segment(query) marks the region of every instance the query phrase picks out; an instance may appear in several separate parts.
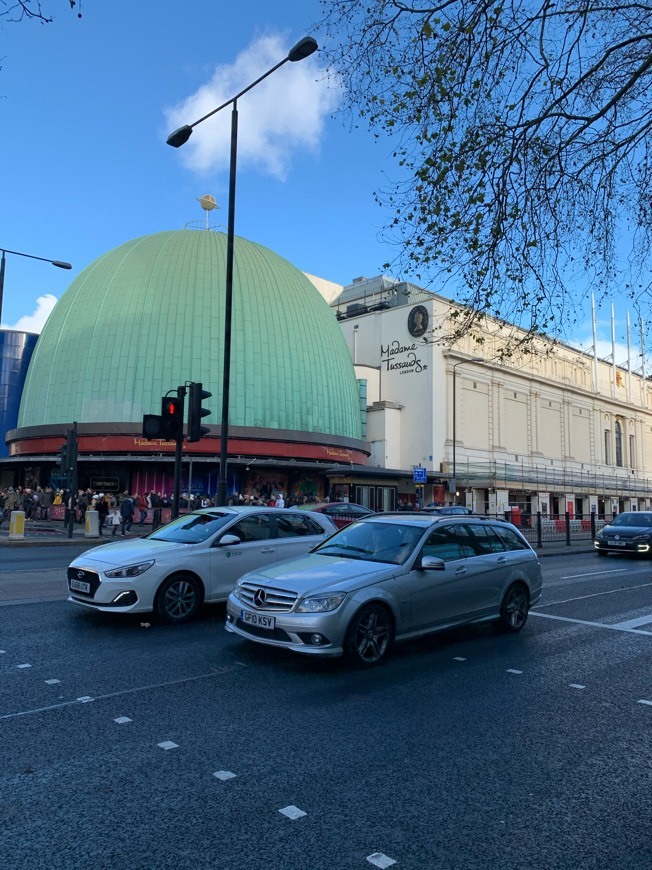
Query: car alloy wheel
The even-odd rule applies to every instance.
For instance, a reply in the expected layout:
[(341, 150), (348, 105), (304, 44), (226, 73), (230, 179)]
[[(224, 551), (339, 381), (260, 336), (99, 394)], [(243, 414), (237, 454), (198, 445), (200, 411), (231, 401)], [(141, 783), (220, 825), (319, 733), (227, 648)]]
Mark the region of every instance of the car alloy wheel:
[(520, 631), (526, 623), (529, 611), (529, 597), (526, 587), (519, 583), (515, 583), (507, 591), (503, 600), (500, 611), (500, 617), (502, 625), (507, 631), (515, 633)]
[(371, 667), (382, 663), (387, 656), (392, 646), (394, 635), (394, 629), (392, 617), (386, 608), (379, 604), (370, 604), (361, 608), (353, 619), (348, 629), (345, 644), (345, 651), (348, 658), (355, 664), (362, 667)]
[(199, 607), (201, 599), (200, 589), (196, 580), (188, 575), (177, 574), (167, 579), (157, 593), (156, 610), (161, 619), (169, 623), (179, 623), (187, 621), (193, 617)]

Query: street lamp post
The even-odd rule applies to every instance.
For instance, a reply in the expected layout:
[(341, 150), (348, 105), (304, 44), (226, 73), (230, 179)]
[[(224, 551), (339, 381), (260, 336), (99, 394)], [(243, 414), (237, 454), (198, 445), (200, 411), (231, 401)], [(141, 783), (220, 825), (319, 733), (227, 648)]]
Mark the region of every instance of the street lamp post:
[(0, 248), (1, 253), (0, 266), (0, 323), (1, 321), (4, 287), (6, 254), (10, 254), (25, 257), (50, 263), (56, 267), (68, 270), (72, 269), (72, 264), (65, 262), (41, 257), (21, 252)]
[(453, 494), (453, 500), (456, 504), (457, 492), (456, 461), (456, 370), (459, 365), (476, 362), (477, 363), (485, 362), (484, 357), (474, 357), (457, 362), (452, 366), (453, 374), (452, 403), (452, 478), (450, 484), (450, 490)]
[(225, 314), (223, 361), (222, 408), (221, 426), (220, 475), (217, 486), (217, 495), (216, 499), (218, 506), (226, 506), (228, 499), (227, 464), (228, 456), (228, 425), (230, 381), (232, 306), (233, 288), (234, 228), (238, 123), (237, 100), (287, 62), (296, 62), (304, 59), (319, 49), (316, 40), (311, 37), (303, 37), (288, 53), (286, 57), (245, 88), (232, 98), (191, 124), (180, 127), (167, 138), (167, 144), (177, 148), (187, 142), (195, 126), (230, 105), (232, 106), (227, 234)]

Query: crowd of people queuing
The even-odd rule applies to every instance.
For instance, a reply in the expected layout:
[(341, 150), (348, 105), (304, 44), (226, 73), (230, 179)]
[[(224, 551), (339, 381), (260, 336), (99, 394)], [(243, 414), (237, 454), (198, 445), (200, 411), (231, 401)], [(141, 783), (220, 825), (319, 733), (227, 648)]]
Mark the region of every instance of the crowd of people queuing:
[[(152, 490), (144, 493), (130, 493), (127, 489), (120, 493), (103, 493), (87, 488), (78, 490), (74, 506), (75, 513), (74, 522), (84, 525), (86, 512), (91, 509), (97, 511), (99, 534), (104, 536), (105, 530), (113, 535), (127, 535), (134, 526), (142, 527), (150, 517), (154, 530), (161, 524), (162, 509), (173, 506), (173, 495)], [(38, 486), (33, 488), (17, 486), (14, 490), (11, 486), (0, 490), (0, 517), (7, 520), (14, 510), (24, 511), (26, 521), (50, 520), (50, 508), (54, 505), (63, 505), (65, 510), (64, 520), (68, 523), (73, 504), (70, 492), (66, 490)], [(228, 505), (269, 506), (283, 508), (317, 503), (317, 497), (298, 493), (285, 495), (281, 484), (267, 483), (259, 486), (251, 486), (243, 493), (233, 493), (228, 500)], [(218, 495), (198, 494), (185, 492), (180, 494), (179, 507), (184, 511), (217, 506)]]
[(25, 519), (30, 521), (37, 520), (45, 520), (49, 519), (50, 508), (54, 502), (55, 491), (50, 487), (38, 487), (32, 488), (19, 486), (14, 488), (10, 486), (0, 490), (0, 507), (3, 519), (8, 519), (12, 511), (24, 511)]

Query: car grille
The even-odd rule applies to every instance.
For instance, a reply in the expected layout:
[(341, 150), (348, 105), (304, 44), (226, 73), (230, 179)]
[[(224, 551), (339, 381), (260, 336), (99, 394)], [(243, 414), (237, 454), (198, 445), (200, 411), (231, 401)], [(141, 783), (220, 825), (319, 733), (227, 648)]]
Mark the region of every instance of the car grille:
[[(239, 586), (238, 595), (241, 601), (250, 607), (259, 611), (286, 612), (291, 610), (295, 603), (298, 597), (296, 593), (283, 590), (253, 582), (246, 581)], [(259, 596), (255, 595), (258, 591), (264, 593), (264, 603), (258, 603)]]
[(76, 597), (85, 598), (93, 598), (101, 582), (98, 573), (79, 568), (69, 567), (67, 571), (68, 584), (70, 589), (70, 581), (74, 579), (90, 584), (90, 593), (84, 593), (77, 590), (71, 590)]

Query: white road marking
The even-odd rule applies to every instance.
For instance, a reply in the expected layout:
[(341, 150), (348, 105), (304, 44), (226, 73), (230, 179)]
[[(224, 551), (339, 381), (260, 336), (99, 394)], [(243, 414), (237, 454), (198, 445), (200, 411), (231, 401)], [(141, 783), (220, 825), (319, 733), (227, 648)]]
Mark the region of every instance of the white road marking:
[(31, 664), (25, 663), (26, 664), (21, 664), (17, 666), (18, 669), (22, 669), (31, 668)]
[(308, 814), (292, 804), (286, 807), (279, 810), (280, 813), (284, 815), (293, 820), (300, 818)]
[(121, 716), (114, 719), (114, 721), (118, 724), (125, 724), (129, 723), (133, 721), (131, 718), (125, 716)]
[(7, 652), (4, 650), (0, 650), (0, 654), (4, 654)]
[(586, 686), (579, 684), (569, 684), (569, 687), (576, 689), (581, 690), (586, 688)]
[(652, 706), (652, 700), (648, 700), (642, 699), (637, 702), (640, 704), (645, 705)]
[(236, 777), (236, 774), (229, 771), (220, 770), (213, 773), (213, 776), (217, 778), (222, 781), (227, 781), (231, 779)]
[(76, 699), (78, 702), (83, 703), (87, 703), (91, 702), (95, 699), (94, 698), (90, 696), (81, 696)]
[(396, 864), (396, 861), (390, 858), (383, 853), (377, 852), (370, 855), (365, 858), (368, 862), (382, 870)]
[(629, 569), (614, 569), (616, 570), (604, 571), (593, 571), (580, 574), (572, 575), (564, 575), (559, 578), (561, 579), (575, 579), (584, 577), (601, 576), (615, 574), (625, 573), (629, 573)]
[(47, 685), (52, 685), (59, 684), (60, 682), (60, 680), (56, 679), (49, 679), (44, 681)]
[(454, 659), (453, 660), (461, 662), (466, 661), (467, 661), (467, 659), (463, 657), (454, 657)]
[(520, 674), (524, 673), (520, 670), (512, 669), (507, 669), (506, 672), (509, 673), (516, 674)]
[(584, 596), (580, 596), (555, 602), (549, 604), (537, 605), (538, 609), (542, 607), (551, 607), (567, 603), (588, 599), (588, 598), (628, 591), (652, 586), (652, 583), (648, 583), (630, 587), (624, 587), (614, 590), (610, 590), (602, 592), (588, 594)]
[[(242, 667), (247, 667), (240, 663), (235, 663), (239, 667), (229, 665), (214, 669), (209, 673), (201, 674), (193, 677), (136, 687), (102, 695), (95, 696), (95, 700), (100, 700), (117, 697), (130, 694), (191, 682), (202, 679), (211, 678), (235, 671)], [(53, 710), (59, 709), (79, 703), (78, 699), (55, 704), (6, 714), (0, 716), (0, 721), (20, 716), (36, 714)]]
[(652, 636), (652, 631), (645, 631), (638, 629), (624, 628), (614, 625), (566, 617), (550, 614), (545, 614), (532, 610), (529, 615), (532, 616), (554, 620), (561, 621), (613, 630), (642, 635)]
[(616, 624), (619, 628), (637, 628), (640, 626), (652, 623), (652, 614), (648, 614), (648, 615), (641, 617), (633, 619)]
[(170, 750), (178, 747), (179, 745), (171, 741), (164, 741), (157, 744), (157, 746), (165, 750)]

